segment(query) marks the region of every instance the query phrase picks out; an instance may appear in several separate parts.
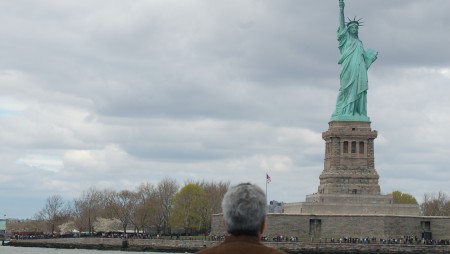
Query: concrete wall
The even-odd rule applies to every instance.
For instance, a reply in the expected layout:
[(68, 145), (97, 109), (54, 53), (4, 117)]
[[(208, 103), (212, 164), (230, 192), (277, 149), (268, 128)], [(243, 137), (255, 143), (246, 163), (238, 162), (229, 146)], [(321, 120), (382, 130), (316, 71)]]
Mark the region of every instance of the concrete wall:
[[(360, 237), (375, 237), (379, 239), (400, 238), (413, 235), (421, 238), (424, 231), (430, 231), (434, 239), (450, 239), (450, 217), (434, 217), (412, 216), (356, 215), (331, 215), (279, 214), (268, 214), (266, 229), (264, 235), (269, 237), (280, 236), (296, 236), (300, 238), (306, 238), (312, 236), (325, 239), (347, 237), (359, 238)], [(212, 234), (217, 235), (222, 235), (225, 233), (223, 225), (221, 221), (221, 215), (213, 215)], [(429, 222), (430, 228), (428, 229), (423, 228), (423, 221)]]

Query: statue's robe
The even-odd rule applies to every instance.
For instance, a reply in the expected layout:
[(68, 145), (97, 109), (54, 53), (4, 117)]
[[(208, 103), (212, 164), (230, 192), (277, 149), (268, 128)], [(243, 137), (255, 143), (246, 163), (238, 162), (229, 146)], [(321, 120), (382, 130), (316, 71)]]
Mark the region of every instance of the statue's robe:
[(336, 109), (332, 116), (332, 120), (353, 120), (368, 121), (367, 112), (367, 101), (368, 79), (367, 71), (370, 66), (376, 59), (377, 53), (371, 49), (365, 51), (363, 47), (363, 43), (357, 38), (350, 35), (348, 26), (343, 28), (339, 27), (337, 33), (340, 51), (341, 55), (338, 63), (341, 65), (340, 80), (340, 87), (336, 105)]

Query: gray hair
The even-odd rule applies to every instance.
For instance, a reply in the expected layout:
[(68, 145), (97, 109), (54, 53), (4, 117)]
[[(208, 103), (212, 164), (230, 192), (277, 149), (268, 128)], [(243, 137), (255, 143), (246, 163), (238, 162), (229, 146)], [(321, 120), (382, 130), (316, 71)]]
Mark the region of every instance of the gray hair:
[(231, 187), (224, 196), (222, 203), (223, 218), (226, 225), (228, 233), (235, 235), (258, 235), (267, 213), (267, 208), (266, 204), (267, 202), (265, 194), (261, 188), (255, 185), (248, 183), (243, 183), (238, 185)]

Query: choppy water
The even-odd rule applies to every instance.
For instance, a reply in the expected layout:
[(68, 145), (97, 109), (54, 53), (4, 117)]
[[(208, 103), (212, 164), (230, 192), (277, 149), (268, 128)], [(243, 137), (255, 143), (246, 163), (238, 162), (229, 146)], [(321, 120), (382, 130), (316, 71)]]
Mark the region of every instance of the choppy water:
[[(23, 247), (0, 246), (0, 254), (111, 254), (125, 254), (129, 253), (132, 254), (135, 252), (113, 251), (88, 250), (78, 249), (59, 249), (45, 248)], [(162, 253), (150, 252), (144, 252), (150, 254), (160, 254)], [(170, 254), (169, 252), (164, 254)], [(176, 253), (171, 253), (174, 254)]]

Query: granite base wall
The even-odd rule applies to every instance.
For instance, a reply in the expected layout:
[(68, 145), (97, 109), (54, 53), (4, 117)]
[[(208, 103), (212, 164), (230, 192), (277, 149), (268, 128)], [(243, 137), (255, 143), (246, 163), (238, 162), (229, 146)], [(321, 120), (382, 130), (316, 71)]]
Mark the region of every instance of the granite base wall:
[[(403, 216), (373, 215), (334, 215), (278, 214), (269, 214), (267, 217), (267, 223), (264, 235), (270, 237), (281, 236), (293, 236), (301, 238), (313, 237), (326, 239), (346, 237), (358, 238), (363, 237), (374, 237), (378, 239), (402, 238), (405, 236), (414, 236), (421, 238), (424, 232), (431, 233), (433, 239), (450, 239), (450, 217)], [(222, 215), (213, 215), (212, 226), (212, 235), (222, 235), (226, 233), (222, 222)]]
[(331, 203), (333, 202), (315, 202), (317, 203), (309, 202), (303, 202), (301, 203), (289, 203), (283, 205), (283, 210), (285, 214), (319, 214), (338, 215), (336, 214), (345, 215), (351, 214), (368, 215), (387, 215), (419, 216), (419, 206), (416, 204), (396, 204), (374, 203), (341, 202)]

